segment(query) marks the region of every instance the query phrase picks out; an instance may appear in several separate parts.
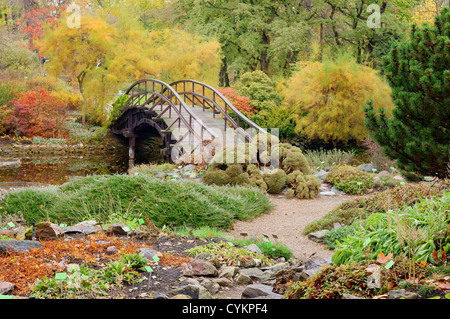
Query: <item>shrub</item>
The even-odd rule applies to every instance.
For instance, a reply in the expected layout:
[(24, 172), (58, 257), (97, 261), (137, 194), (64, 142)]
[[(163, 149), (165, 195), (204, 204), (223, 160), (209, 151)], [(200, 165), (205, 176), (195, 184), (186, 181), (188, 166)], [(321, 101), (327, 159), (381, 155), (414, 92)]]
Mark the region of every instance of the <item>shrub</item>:
[(269, 211), (272, 206), (267, 197), (259, 191), (240, 187), (212, 187), (189, 181), (181, 180), (162, 181), (143, 175), (134, 176), (120, 175), (111, 176), (92, 176), (81, 178), (54, 188), (42, 190), (26, 190), (7, 194), (1, 205), (0, 214), (10, 215), (20, 211), (24, 213), (24, 218), (28, 221), (39, 221), (48, 220), (57, 222), (64, 218), (72, 218), (76, 221), (91, 219), (106, 223), (110, 220), (110, 216), (117, 213), (136, 218), (148, 218), (158, 227), (178, 225), (187, 225), (193, 227), (210, 226), (224, 229), (230, 227), (236, 219), (247, 220)]
[[(286, 186), (292, 190), (287, 190), (292, 197), (296, 196), (301, 199), (308, 199), (318, 196), (320, 187), (320, 183), (318, 179), (312, 175), (312, 171), (300, 148), (291, 145), (287, 143), (280, 143), (278, 138), (269, 134), (258, 134), (250, 144), (234, 147), (229, 147), (216, 154), (211, 161), (207, 172), (201, 181), (209, 185), (213, 184), (218, 185), (238, 185), (258, 188), (265, 192), (275, 194), (279, 194)], [(303, 174), (298, 179), (288, 178), (288, 174), (295, 172), (296, 176)]]
[(373, 188), (374, 184), (374, 180), (373, 175), (362, 170), (351, 166), (342, 166), (333, 170), (327, 175), (324, 181), (332, 184), (336, 188), (346, 193), (353, 194), (363, 194), (364, 190), (368, 189)]
[(67, 132), (63, 125), (65, 118), (65, 111), (64, 104), (57, 98), (45, 89), (39, 88), (34, 91), (30, 91), (20, 94), (12, 103), (12, 111), (6, 121), (10, 128), (11, 132), (29, 137), (38, 136), (52, 138), (59, 136), (66, 136)]
[(305, 150), (304, 154), (310, 166), (315, 167), (319, 170), (325, 167), (329, 167), (345, 165), (349, 165), (353, 160), (355, 156), (355, 151), (344, 151), (337, 149), (327, 150), (321, 149), (319, 150)]

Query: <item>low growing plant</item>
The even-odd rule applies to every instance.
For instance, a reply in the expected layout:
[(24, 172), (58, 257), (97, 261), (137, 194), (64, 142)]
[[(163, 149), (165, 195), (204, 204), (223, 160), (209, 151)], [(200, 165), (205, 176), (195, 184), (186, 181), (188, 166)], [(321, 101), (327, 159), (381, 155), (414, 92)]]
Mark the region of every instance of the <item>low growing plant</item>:
[(374, 180), (373, 175), (362, 170), (351, 166), (344, 165), (340, 167), (329, 172), (326, 177), (324, 181), (333, 185), (337, 189), (349, 194), (358, 194), (360, 195), (364, 193), (364, 190), (373, 188), (374, 184)]

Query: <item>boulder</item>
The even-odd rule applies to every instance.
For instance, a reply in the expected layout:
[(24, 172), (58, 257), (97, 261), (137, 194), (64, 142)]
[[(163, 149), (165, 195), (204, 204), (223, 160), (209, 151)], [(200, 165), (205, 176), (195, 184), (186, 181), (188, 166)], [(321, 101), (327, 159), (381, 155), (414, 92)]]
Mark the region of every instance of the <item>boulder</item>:
[(92, 221), (84, 221), (79, 223), (72, 226), (69, 226), (62, 229), (63, 233), (67, 234), (74, 233), (81, 233), (87, 235), (99, 232), (101, 231), (101, 227), (98, 226), (96, 221), (90, 220)]
[(336, 196), (336, 193), (331, 191), (321, 191), (319, 194), (322, 196)]
[(42, 249), (42, 245), (39, 241), (19, 240), (0, 240), (0, 254), (10, 249), (16, 251), (27, 251), (30, 249)]
[(209, 262), (203, 260), (197, 259), (193, 259), (188, 263), (184, 263), (181, 265), (181, 269), (184, 276), (217, 276), (218, 272), (215, 266)]
[(145, 258), (149, 260), (153, 260), (151, 259), (159, 252), (155, 250), (150, 248), (140, 248), (136, 251), (140, 254)]
[(14, 284), (10, 283), (11, 282), (6, 282), (0, 281), (0, 295), (7, 295), (12, 293), (14, 289)]
[(126, 226), (125, 224), (121, 223), (115, 223), (111, 225), (110, 225), (107, 231), (107, 233), (109, 236), (116, 235), (120, 236), (125, 235), (127, 235)]
[(223, 278), (232, 278), (238, 273), (239, 269), (238, 267), (232, 266), (224, 266), (220, 268), (218, 276), (219, 276), (219, 278), (225, 277)]
[(242, 294), (241, 298), (244, 299), (249, 299), (262, 298), (260, 297), (271, 299), (281, 299), (283, 295), (275, 293), (272, 291), (272, 287), (267, 285), (261, 284), (251, 284), (246, 287)]
[(253, 283), (253, 280), (248, 276), (244, 274), (240, 273), (236, 276), (235, 282), (240, 285), (249, 285)]
[(329, 232), (329, 230), (323, 229), (325, 230), (316, 231), (318, 232), (313, 232), (308, 234), (308, 238), (313, 241), (320, 243), (323, 243), (324, 241), (323, 237), (324, 237), (325, 234)]
[(256, 281), (265, 282), (271, 279), (272, 275), (273, 277), (274, 275), (272, 271), (264, 271), (258, 268), (247, 268), (243, 269), (240, 269), (238, 273), (246, 275), (249, 277), (253, 280)]
[(63, 233), (61, 227), (56, 224), (55, 224), (48, 222), (42, 222), (35, 225), (35, 234), (37, 239), (40, 240), (52, 240), (56, 239), (62, 235)]
[(194, 285), (190, 284), (174, 290), (174, 294), (178, 295), (180, 294), (189, 296), (192, 299), (212, 299), (212, 295), (208, 292), (206, 288), (205, 288), (200, 285)]
[(262, 252), (260, 248), (255, 244), (252, 244), (250, 245), (242, 247), (252, 252), (254, 252), (258, 254), (262, 254)]
[(233, 286), (233, 282), (229, 279), (224, 277), (220, 277), (218, 278), (213, 278), (212, 281), (218, 284), (219, 284), (220, 287), (231, 287)]
[(300, 271), (299, 278), (301, 280), (306, 280), (310, 277), (312, 276), (323, 268), (323, 266), (332, 265), (333, 263), (331, 259), (331, 257), (327, 258), (312, 258), (307, 260), (303, 265), (299, 266), (297, 270)]
[(364, 171), (372, 173), (373, 171), (373, 169), (377, 168), (374, 165), (370, 164), (362, 164), (358, 166), (358, 168), (364, 170)]
[(106, 253), (108, 255), (113, 255), (117, 253), (118, 251), (117, 247), (115, 246), (109, 246), (108, 248), (107, 246)]
[(342, 295), (342, 299), (366, 299), (366, 298), (358, 296), (357, 296), (350, 294), (345, 293)]
[(390, 290), (387, 297), (389, 299), (417, 299), (418, 295), (418, 294), (413, 292), (409, 292), (404, 289), (400, 289), (396, 290)]

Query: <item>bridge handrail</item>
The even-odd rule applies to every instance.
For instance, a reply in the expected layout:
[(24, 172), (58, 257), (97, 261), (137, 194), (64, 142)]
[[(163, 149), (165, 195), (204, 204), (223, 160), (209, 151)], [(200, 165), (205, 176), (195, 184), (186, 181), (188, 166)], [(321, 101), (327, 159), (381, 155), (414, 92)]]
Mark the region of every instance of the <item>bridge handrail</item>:
[[(255, 123), (249, 119), (237, 109), (235, 108), (233, 104), (229, 102), (227, 98), (220, 93), (217, 89), (209, 85), (195, 80), (189, 79), (184, 80), (179, 80), (171, 83), (170, 86), (171, 87), (175, 86), (180, 83), (187, 82), (193, 83), (205, 87), (209, 89), (217, 95), (226, 105), (229, 108), (235, 113), (238, 118), (257, 130), (261, 133), (268, 133), (264, 130)], [(215, 106), (218, 106), (220, 113), (222, 113), (227, 121), (233, 124), (233, 126), (238, 125), (234, 121), (224, 109), (217, 103), (215, 103)], [(239, 126), (236, 126), (235, 129), (239, 129)]]
[[(164, 95), (164, 91), (169, 90), (172, 95), (167, 98), (170, 99), (174, 96), (180, 104), (189, 115), (191, 117), (204, 129), (213, 137), (217, 138), (217, 134), (211, 131), (208, 126), (205, 125), (197, 116), (186, 104), (178, 93), (170, 85), (165, 82), (159, 80), (153, 79), (142, 79), (137, 81), (131, 85), (125, 94), (128, 95), (131, 90), (141, 83), (148, 82), (152, 82), (160, 84), (164, 88), (160, 95)], [(183, 121), (187, 128), (191, 131), (193, 130), (188, 121), (184, 117), (177, 109), (176, 107), (173, 107), (174, 110), (182, 121)], [(127, 106), (129, 106), (129, 102), (135, 97), (139, 95), (132, 95), (125, 104), (122, 109), (126, 109)], [(152, 92), (152, 94), (157, 95), (157, 92)]]

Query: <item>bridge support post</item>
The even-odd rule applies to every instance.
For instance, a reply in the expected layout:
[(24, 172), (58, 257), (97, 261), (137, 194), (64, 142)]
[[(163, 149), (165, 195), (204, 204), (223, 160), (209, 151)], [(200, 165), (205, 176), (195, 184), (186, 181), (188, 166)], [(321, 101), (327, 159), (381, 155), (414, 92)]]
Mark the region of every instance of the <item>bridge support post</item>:
[(129, 138), (129, 168), (133, 168), (134, 167), (135, 159), (135, 153), (136, 137), (133, 133)]

